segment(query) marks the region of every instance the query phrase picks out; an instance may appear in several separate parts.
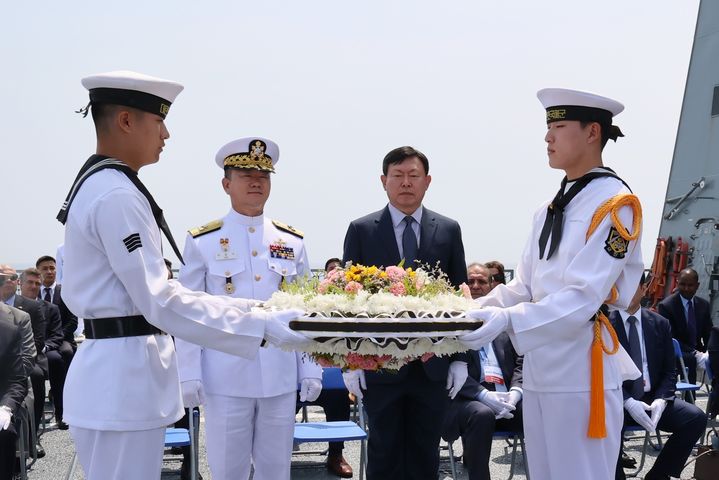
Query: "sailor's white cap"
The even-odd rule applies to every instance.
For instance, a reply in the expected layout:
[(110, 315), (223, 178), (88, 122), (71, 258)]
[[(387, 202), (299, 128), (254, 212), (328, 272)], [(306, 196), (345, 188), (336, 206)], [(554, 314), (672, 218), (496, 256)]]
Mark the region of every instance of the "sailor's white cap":
[(546, 123), (572, 120), (577, 121), (598, 122), (605, 130), (609, 138), (616, 141), (617, 137), (624, 136), (616, 125), (612, 125), (612, 118), (624, 110), (624, 105), (616, 100), (589, 92), (560, 88), (545, 88), (537, 92), (537, 96), (546, 111)]
[(90, 91), (90, 104), (112, 104), (128, 106), (159, 115), (165, 119), (171, 105), (184, 87), (179, 83), (130, 71), (114, 71), (87, 76), (82, 79), (82, 85)]
[(274, 172), (274, 165), (279, 161), (279, 148), (277, 144), (271, 140), (260, 137), (245, 137), (230, 142), (220, 148), (216, 155), (215, 161), (220, 168), (258, 169), (263, 171)]

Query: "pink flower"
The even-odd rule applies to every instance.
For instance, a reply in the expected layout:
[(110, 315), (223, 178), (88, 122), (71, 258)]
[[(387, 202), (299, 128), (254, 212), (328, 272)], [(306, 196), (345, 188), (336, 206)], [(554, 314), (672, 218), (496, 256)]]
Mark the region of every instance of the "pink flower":
[(400, 282), (395, 282), (390, 285), (389, 289), (390, 293), (397, 296), (401, 296), (406, 294), (406, 290), (404, 284)]
[(467, 299), (472, 300), (472, 297), (470, 289), (466, 283), (462, 283), (459, 287), (463, 296)]
[(385, 270), (389, 279), (393, 282), (396, 282), (401, 280), (406, 276), (406, 272), (403, 268), (395, 266), (388, 266)]
[(327, 274), (325, 278), (330, 282), (333, 282), (337, 280), (343, 273), (339, 268), (336, 268), (331, 271)]
[(322, 294), (326, 293), (328, 289), (332, 282), (328, 279), (326, 278), (321, 281), (317, 288), (318, 292)]
[(422, 362), (426, 362), (433, 357), (434, 357), (434, 353), (432, 352), (426, 352), (421, 356), (421, 360)]
[(361, 284), (355, 281), (350, 281), (345, 287), (344, 291), (351, 293), (356, 293), (363, 288)]
[(337, 366), (328, 358), (323, 356), (317, 356), (319, 357), (315, 357), (315, 359), (320, 366), (326, 368)]

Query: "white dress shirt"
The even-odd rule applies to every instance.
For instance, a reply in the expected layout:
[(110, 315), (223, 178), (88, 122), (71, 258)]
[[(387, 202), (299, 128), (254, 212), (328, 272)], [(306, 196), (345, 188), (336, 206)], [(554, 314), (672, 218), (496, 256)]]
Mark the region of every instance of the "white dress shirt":
[(630, 322), (628, 320), (629, 316), (633, 316), (637, 319), (636, 326), (639, 338), (641, 348), (642, 366), (642, 372), (644, 383), (644, 392), (647, 392), (651, 390), (651, 384), (648, 366), (645, 341), (644, 339), (641, 316), (641, 306), (633, 315), (624, 310), (620, 310), (619, 313), (623, 321), (627, 340), (629, 337)]

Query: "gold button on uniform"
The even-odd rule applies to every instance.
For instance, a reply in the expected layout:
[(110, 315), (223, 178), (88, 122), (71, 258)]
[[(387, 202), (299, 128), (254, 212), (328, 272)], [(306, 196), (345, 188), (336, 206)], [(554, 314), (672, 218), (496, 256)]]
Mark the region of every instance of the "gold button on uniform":
[(255, 277), (254, 277), (256, 281), (260, 281), (261, 280), (261, 276), (259, 275), (255, 275)]
[(256, 257), (258, 254), (259, 253), (255, 250), (254, 249), (251, 253), (253, 257)]
[(248, 229), (250, 233), (254, 233), (255, 232), (255, 228), (253, 227), (249, 227)]

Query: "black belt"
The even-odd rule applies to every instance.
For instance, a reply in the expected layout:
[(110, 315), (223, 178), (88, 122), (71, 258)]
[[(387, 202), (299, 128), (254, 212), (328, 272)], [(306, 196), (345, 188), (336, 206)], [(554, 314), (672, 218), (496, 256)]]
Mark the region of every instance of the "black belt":
[(84, 319), (84, 334), (87, 339), (101, 339), (125, 337), (161, 334), (166, 333), (151, 324), (141, 314), (136, 316), (118, 317), (113, 317), (94, 319)]

